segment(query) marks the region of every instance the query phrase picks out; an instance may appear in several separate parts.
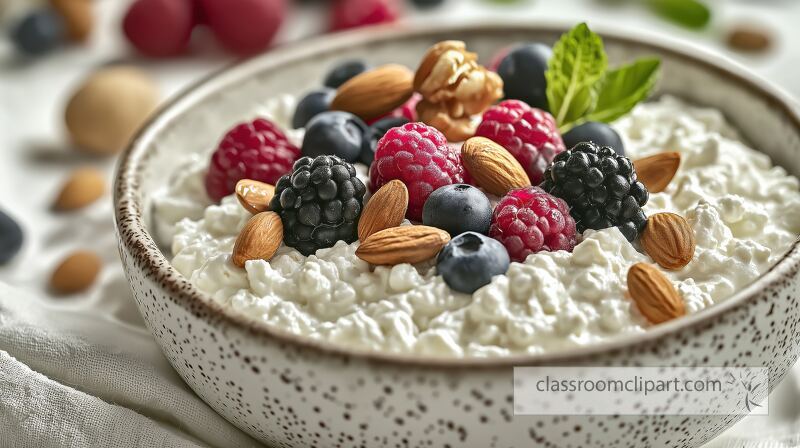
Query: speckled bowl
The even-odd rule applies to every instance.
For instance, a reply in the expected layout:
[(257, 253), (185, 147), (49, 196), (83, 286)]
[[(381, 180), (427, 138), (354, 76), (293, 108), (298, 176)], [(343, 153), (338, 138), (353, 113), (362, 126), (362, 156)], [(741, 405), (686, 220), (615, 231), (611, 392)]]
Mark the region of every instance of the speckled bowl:
[[(150, 196), (165, 183), (178, 158), (210, 146), (235, 121), (251, 115), (261, 101), (282, 92), (299, 93), (315, 85), (332, 62), (344, 57), (363, 57), (374, 63), (399, 62), (414, 68), (425, 48), (442, 39), (462, 39), (486, 61), (494, 51), (512, 42), (528, 40), (554, 41), (567, 27), (551, 25), (513, 25), (505, 24), (388, 28), (331, 36), (279, 49), (214, 74), (174, 99), (151, 120), (121, 158), (115, 187), (116, 217), (121, 257), (139, 309), (170, 362), (190, 387), (222, 416), (272, 447), (340, 446), (479, 447), (565, 446), (574, 447), (699, 446), (737, 421), (742, 416), (556, 417), (512, 415), (512, 367), (526, 365), (767, 366), (773, 388), (798, 358), (800, 275), (800, 250), (797, 243), (773, 269), (728, 300), (702, 312), (650, 329), (646, 334), (614, 339), (601, 344), (542, 355), (487, 359), (424, 360), (408, 356), (359, 353), (292, 335), (229, 315), (172, 268), (150, 233)], [(800, 175), (800, 119), (787, 98), (736, 64), (696, 49), (601, 30), (612, 62), (657, 54), (664, 61), (659, 93), (668, 93), (722, 110), (750, 142), (795, 175)]]

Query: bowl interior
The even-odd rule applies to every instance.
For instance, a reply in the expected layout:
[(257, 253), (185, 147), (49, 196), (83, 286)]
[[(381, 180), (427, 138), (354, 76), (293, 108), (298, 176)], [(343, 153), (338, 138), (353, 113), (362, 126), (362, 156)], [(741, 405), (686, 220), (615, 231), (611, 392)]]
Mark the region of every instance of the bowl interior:
[[(558, 25), (483, 24), (477, 25), (394, 27), (345, 33), (277, 49), (266, 55), (249, 60), (215, 74), (199, 83), (174, 99), (157, 114), (135, 139), (121, 162), (117, 188), (117, 201), (124, 194), (130, 194), (136, 210), (141, 212), (145, 230), (152, 231), (152, 195), (165, 186), (179, 163), (192, 153), (208, 154), (216, 145), (221, 135), (235, 123), (255, 117), (268, 99), (283, 93), (299, 95), (318, 86), (325, 72), (338, 61), (349, 58), (362, 58), (373, 64), (400, 63), (415, 69), (424, 51), (431, 45), (445, 39), (465, 40), (469, 49), (478, 53), (482, 62), (487, 64), (493, 54), (505, 46), (522, 41), (554, 42), (569, 27)], [(800, 119), (787, 98), (773, 88), (747, 74), (745, 69), (721, 58), (683, 44), (656, 42), (650, 39), (600, 29), (611, 63), (620, 63), (644, 56), (656, 56), (662, 59), (662, 74), (657, 94), (672, 94), (696, 104), (720, 109), (753, 147), (764, 152), (793, 175), (800, 175)], [(648, 337), (654, 337), (690, 324), (747, 298), (746, 290), (725, 302), (690, 317), (670, 322), (648, 332)], [(153, 250), (149, 257), (159, 259), (150, 265), (168, 265), (169, 253)], [(134, 172), (135, 185), (120, 185), (125, 171)], [(620, 343), (642, 340), (642, 336), (620, 336)], [(117, 221), (132, 211), (120, 206), (117, 211)], [(146, 246), (155, 247), (152, 238), (145, 232), (143, 236)]]

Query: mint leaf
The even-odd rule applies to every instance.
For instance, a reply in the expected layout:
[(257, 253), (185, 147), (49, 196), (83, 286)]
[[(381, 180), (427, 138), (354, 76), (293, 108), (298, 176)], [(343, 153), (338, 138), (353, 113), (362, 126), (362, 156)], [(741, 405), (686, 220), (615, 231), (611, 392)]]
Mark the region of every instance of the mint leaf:
[(599, 83), (597, 100), (594, 110), (585, 116), (583, 121), (591, 121), (610, 122), (626, 114), (639, 102), (646, 99), (654, 86), (658, 76), (660, 64), (660, 60), (655, 58), (644, 58), (624, 66), (608, 71)]
[(581, 23), (562, 36), (556, 44), (545, 75), (547, 83), (547, 96), (550, 109), (559, 125), (576, 121), (593, 109), (597, 94), (594, 88), (595, 83), (601, 78), (607, 67), (607, 57), (604, 50), (602, 39), (596, 34), (591, 31), (585, 23)]
[(697, 29), (705, 27), (711, 19), (711, 12), (706, 5), (697, 0), (649, 0), (648, 4), (653, 11), (666, 19), (685, 27)]

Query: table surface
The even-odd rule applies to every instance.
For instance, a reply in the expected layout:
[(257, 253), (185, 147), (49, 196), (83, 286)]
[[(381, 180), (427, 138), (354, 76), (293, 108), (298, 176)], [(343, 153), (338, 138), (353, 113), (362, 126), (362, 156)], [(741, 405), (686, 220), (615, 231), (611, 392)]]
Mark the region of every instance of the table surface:
[[(131, 299), (125, 304), (107, 299), (110, 291), (128, 291), (119, 264), (113, 232), (110, 197), (78, 213), (56, 215), (49, 209), (55, 194), (72, 167), (87, 165), (99, 167), (107, 172), (110, 185), (114, 161), (78, 155), (66, 141), (62, 115), (67, 97), (84, 76), (95, 67), (113, 61), (122, 61), (139, 65), (156, 79), (165, 96), (172, 95), (193, 81), (233, 60), (214, 46), (206, 32), (196, 36), (195, 54), (164, 61), (150, 61), (136, 56), (127, 46), (119, 30), (119, 23), (127, 2), (118, 0), (97, 0), (96, 5), (99, 22), (91, 41), (86, 46), (69, 48), (38, 60), (22, 60), (14, 55), (7, 42), (0, 42), (0, 200), (0, 206), (22, 224), (27, 235), (23, 250), (11, 264), (0, 268), (0, 280), (37, 292), (57, 306), (72, 309), (105, 309), (113, 316), (116, 308), (133, 306)], [(449, 0), (440, 8), (424, 12), (416, 11), (409, 6), (404, 20), (424, 19), (450, 21), (530, 17), (530, 21), (545, 20), (586, 21), (592, 24), (662, 35), (704, 45), (732, 57), (788, 92), (795, 98), (800, 98), (800, 51), (795, 47), (800, 38), (800, 2), (781, 0), (745, 1), (715, 1), (712, 25), (702, 33), (686, 30), (661, 20), (633, 2), (618, 2), (583, 0), (553, 0), (521, 1), (506, 6), (478, 0)], [(98, 250), (108, 264), (99, 283), (87, 295), (65, 299), (47, 298), (46, 282), (54, 263), (67, 252), (78, 247)], [(781, 393), (773, 395), (773, 415), (768, 418), (749, 417), (728, 433), (751, 433), (793, 421), (800, 412), (784, 403), (798, 399), (798, 383), (795, 374), (781, 386)], [(724, 44), (725, 31), (736, 23), (757, 24), (771, 31), (776, 39), (770, 52), (759, 55), (744, 55), (730, 51)], [(280, 32), (279, 41), (286, 42), (308, 37), (324, 27), (326, 14), (315, 2), (303, 2), (303, 6), (294, 6), (291, 17)], [(34, 0), (5, 0), (5, 22), (18, 11), (38, 1)]]

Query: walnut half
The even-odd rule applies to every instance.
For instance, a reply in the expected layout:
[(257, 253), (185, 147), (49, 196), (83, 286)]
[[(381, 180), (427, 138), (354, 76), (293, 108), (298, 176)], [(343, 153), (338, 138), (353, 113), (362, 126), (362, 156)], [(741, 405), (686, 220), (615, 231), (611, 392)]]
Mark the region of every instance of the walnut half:
[(415, 75), (414, 88), (424, 97), (417, 106), (417, 111), (421, 120), (427, 124), (435, 127), (444, 133), (448, 140), (459, 141), (472, 136), (478, 123), (476, 115), (480, 114), (503, 96), (503, 84), (500, 77), (477, 63), (477, 54), (467, 51), (463, 41), (442, 41), (431, 47), (426, 53)]

